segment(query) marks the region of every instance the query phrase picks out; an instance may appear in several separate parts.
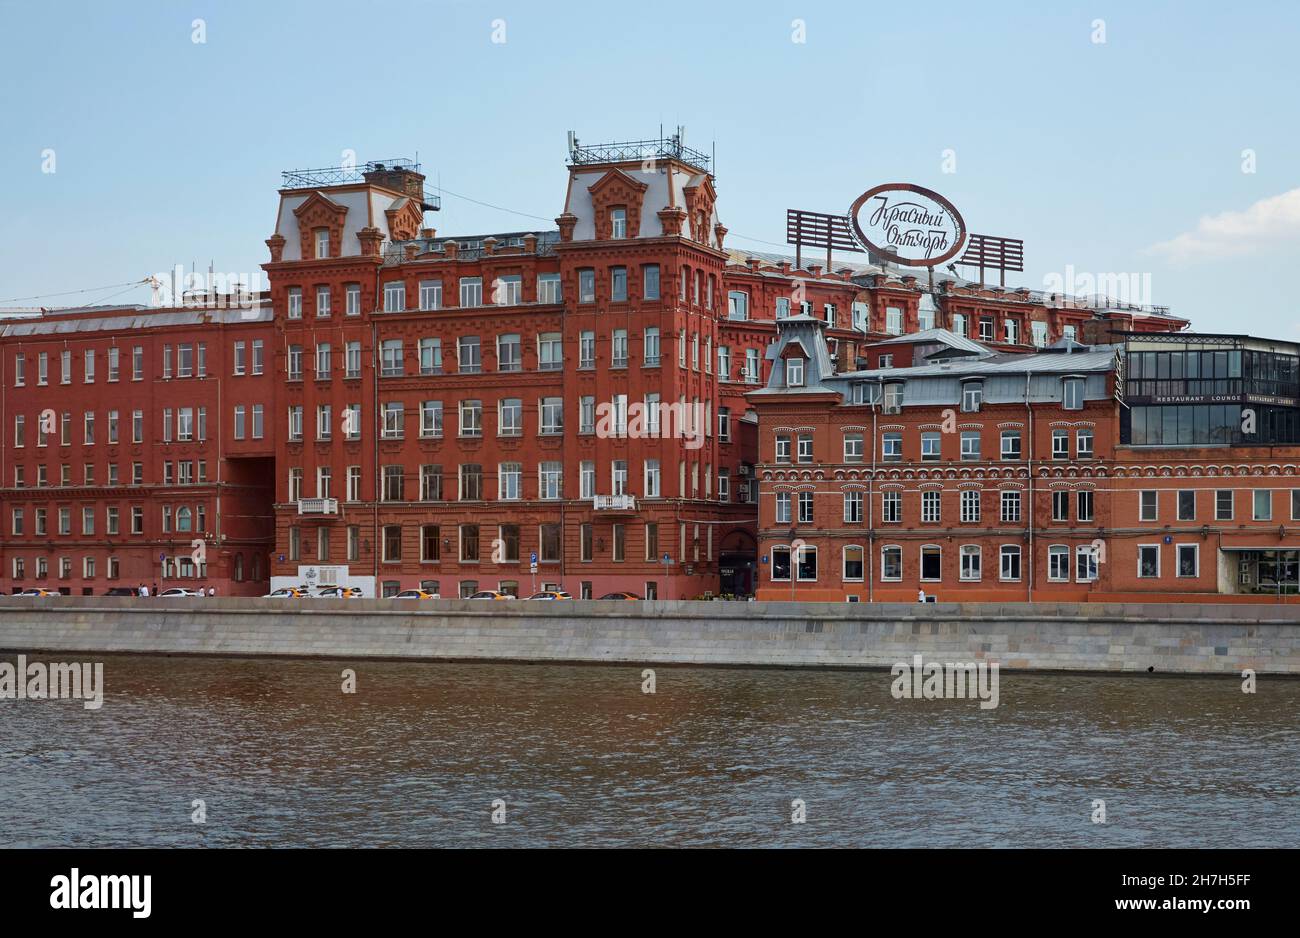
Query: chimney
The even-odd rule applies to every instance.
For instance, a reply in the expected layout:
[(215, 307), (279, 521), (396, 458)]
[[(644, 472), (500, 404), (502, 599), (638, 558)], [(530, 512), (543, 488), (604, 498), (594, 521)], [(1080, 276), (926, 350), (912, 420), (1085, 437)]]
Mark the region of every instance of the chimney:
[(422, 239), (431, 240), (436, 237), (436, 229), (432, 228), (422, 228), (420, 235)]
[(499, 240), (491, 235), (483, 240), (484, 255), (493, 255), (495, 252), (495, 248)]
[(812, 275), (813, 279), (821, 279), (823, 268), (821, 265), (809, 265), (808, 269)]
[(524, 236), (523, 240), (524, 244), (524, 251), (529, 254), (536, 253), (538, 241), (537, 235), (531, 233)]
[(414, 170), (402, 167), (386, 167), (382, 164), (377, 163), (363, 173), (363, 177), (368, 184), (378, 186), (400, 193), (423, 203), (425, 175)]

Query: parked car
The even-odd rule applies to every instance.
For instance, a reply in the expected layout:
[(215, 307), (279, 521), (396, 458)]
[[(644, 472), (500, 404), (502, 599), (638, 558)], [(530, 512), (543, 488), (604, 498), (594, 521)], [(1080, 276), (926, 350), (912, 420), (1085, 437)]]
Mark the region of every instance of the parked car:
[(530, 600), (572, 600), (573, 598), (569, 592), (562, 590), (542, 590), (527, 598)]
[(518, 598), (514, 595), (496, 590), (483, 590), (473, 594), (467, 598), (473, 600), (514, 600)]
[(139, 589), (131, 587), (111, 587), (105, 591), (104, 595), (109, 596), (124, 596), (139, 597)]
[(603, 600), (639, 601), (643, 598), (636, 594), (628, 591), (617, 591), (603, 595), (598, 599)]
[(430, 600), (439, 598), (439, 594), (430, 593), (420, 589), (403, 590), (391, 598), (410, 600), (410, 599), (421, 600)]
[(55, 590), (40, 588), (27, 588), (16, 594), (20, 596), (47, 597), (57, 597), (63, 594)]
[(298, 587), (285, 587), (274, 590), (263, 598), (308, 598), (310, 595), (306, 586)]
[(204, 597), (204, 591), (191, 588), (174, 587), (163, 590), (159, 595), (159, 598), (198, 597)]
[(362, 598), (362, 590), (358, 587), (328, 586), (320, 588), (316, 596), (318, 598), (351, 599)]

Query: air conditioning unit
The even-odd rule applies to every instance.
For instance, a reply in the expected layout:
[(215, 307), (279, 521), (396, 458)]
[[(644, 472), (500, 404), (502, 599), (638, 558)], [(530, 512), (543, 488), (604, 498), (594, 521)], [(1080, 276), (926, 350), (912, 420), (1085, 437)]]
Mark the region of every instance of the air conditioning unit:
[(747, 500), (749, 496), (749, 482), (743, 482), (738, 484), (738, 489), (739, 497), (743, 500)]
[(750, 464), (746, 463), (741, 463), (738, 469), (738, 475), (742, 476), (749, 476), (752, 468)]

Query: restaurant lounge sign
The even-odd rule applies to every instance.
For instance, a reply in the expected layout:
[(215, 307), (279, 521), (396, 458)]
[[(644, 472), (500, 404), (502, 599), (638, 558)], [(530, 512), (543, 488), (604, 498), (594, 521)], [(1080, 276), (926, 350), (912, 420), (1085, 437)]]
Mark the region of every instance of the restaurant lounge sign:
[(965, 243), (967, 234), (964, 220), (953, 204), (940, 194), (919, 186), (903, 183), (890, 183), (877, 186), (865, 192), (854, 201), (849, 212), (855, 237), (870, 252), (887, 257), (893, 262), (904, 266), (933, 267), (946, 262), (958, 255)]

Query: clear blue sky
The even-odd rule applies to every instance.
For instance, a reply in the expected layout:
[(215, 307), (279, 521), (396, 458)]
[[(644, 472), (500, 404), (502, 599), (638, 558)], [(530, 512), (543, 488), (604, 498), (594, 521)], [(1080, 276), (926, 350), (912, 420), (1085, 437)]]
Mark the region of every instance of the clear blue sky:
[[(113, 3), (0, 0), (0, 301), (128, 281), (180, 264), (247, 272), (266, 260), (281, 169), (337, 165), (348, 148), (362, 160), (419, 154), (432, 185), (550, 219), (562, 207), (566, 130), (589, 142), (640, 137), (684, 123), (690, 146), (717, 150), (719, 209), (733, 246), (769, 250), (783, 239), (786, 207), (842, 212), (856, 195), (880, 181), (916, 181), (950, 197), (974, 231), (1024, 238), (1027, 286), (1040, 287), (1051, 272), (1150, 272), (1153, 302), (1170, 305), (1200, 328), (1298, 338), (1296, 259), (1300, 252), (1300, 4), (1292, 2), (884, 3), (767, 2), (643, 3), (449, 0), (372, 3), (125, 0)], [(554, 227), (448, 196), (431, 223), (447, 234)], [(195, 18), (206, 21), (206, 43), (191, 41)], [(493, 20), (505, 20), (505, 43), (493, 42)], [(792, 42), (795, 19), (805, 22), (806, 43)], [(54, 150), (56, 172), (41, 172), (45, 150)], [(1254, 151), (1256, 173), (1241, 172), (1246, 149)], [(955, 150), (956, 173), (944, 173), (941, 160)], [(117, 300), (146, 300), (142, 289)], [(1093, 42), (1102, 19), (1106, 42)]]

